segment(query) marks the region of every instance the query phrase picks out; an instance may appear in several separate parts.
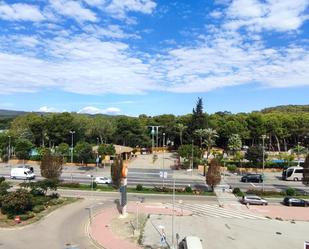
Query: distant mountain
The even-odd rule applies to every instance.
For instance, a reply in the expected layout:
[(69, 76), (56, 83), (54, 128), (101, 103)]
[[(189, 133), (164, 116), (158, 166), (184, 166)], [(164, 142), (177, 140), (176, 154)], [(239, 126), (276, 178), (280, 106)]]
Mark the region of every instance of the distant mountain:
[(308, 112), (309, 114), (309, 105), (282, 105), (280, 106), (266, 108), (261, 110), (262, 113), (281, 112), (295, 113), (304, 112)]
[(27, 114), (27, 112), (21, 111), (10, 110), (6, 110), (0, 109), (0, 118), (9, 118), (16, 117), (18, 116)]

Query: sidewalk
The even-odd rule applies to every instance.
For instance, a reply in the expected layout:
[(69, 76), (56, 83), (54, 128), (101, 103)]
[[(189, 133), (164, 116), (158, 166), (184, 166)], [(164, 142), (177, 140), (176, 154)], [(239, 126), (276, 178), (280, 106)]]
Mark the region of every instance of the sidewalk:
[[(101, 211), (100, 213), (93, 217), (92, 222), (89, 229), (90, 237), (98, 244), (104, 248), (109, 249), (139, 249), (144, 248), (136, 243), (126, 240), (122, 238), (113, 232), (111, 226), (112, 220), (119, 217), (119, 213), (116, 207), (111, 208), (107, 208)], [(139, 213), (148, 214), (168, 215), (172, 215), (172, 209), (166, 207), (160, 203), (140, 203), (138, 209), (139, 209)], [(193, 214), (188, 211), (175, 208), (175, 216), (185, 216)], [(133, 202), (129, 202), (127, 209), (128, 213), (136, 213), (137, 204)], [(157, 234), (158, 238), (160, 238), (160, 234)]]

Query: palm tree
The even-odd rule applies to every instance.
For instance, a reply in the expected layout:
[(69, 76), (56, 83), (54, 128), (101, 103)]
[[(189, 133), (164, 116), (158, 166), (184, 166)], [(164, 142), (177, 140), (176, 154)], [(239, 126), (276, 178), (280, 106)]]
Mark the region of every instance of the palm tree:
[(236, 152), (240, 150), (242, 146), (242, 142), (240, 136), (237, 134), (232, 134), (229, 138), (228, 142), (228, 146), (229, 150), (230, 150), (234, 156), (235, 152)]
[[(204, 136), (205, 138), (203, 144), (205, 144), (207, 149), (207, 156), (206, 161), (208, 165), (208, 159), (210, 152), (212, 146), (215, 145), (215, 140), (218, 136), (218, 134), (216, 130), (209, 128), (205, 129), (204, 130)], [(204, 165), (204, 175), (206, 175), (206, 169)]]
[(204, 138), (206, 134), (206, 129), (198, 129), (194, 131), (194, 136), (195, 134), (198, 138), (199, 136), (200, 142), (200, 147), (202, 147), (203, 140), (203, 136)]
[(178, 123), (176, 126), (176, 127), (179, 131), (180, 138), (180, 142), (181, 146), (183, 143), (182, 139), (183, 141), (182, 135), (183, 137), (183, 132), (186, 128), (187, 130), (187, 126), (183, 125), (182, 123)]

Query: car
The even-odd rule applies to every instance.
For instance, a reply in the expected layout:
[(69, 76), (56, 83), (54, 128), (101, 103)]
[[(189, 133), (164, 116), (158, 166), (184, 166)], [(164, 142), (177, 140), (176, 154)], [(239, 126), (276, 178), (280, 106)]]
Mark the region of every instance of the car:
[(264, 199), (256, 195), (246, 195), (242, 197), (242, 202), (243, 204), (264, 205), (268, 205), (268, 204), (267, 200)]
[(283, 201), (283, 204), (289, 206), (300, 206), (307, 207), (309, 206), (309, 202), (305, 200), (293, 197), (285, 197)]
[(94, 181), (95, 183), (100, 184), (110, 184), (111, 183), (111, 179), (107, 177), (96, 177)]
[(201, 240), (199, 237), (193, 236), (186, 236), (179, 244), (179, 249), (203, 249), (202, 245)]
[(260, 174), (248, 174), (246, 175), (241, 178), (241, 182), (257, 182), (259, 183), (263, 182), (263, 176)]

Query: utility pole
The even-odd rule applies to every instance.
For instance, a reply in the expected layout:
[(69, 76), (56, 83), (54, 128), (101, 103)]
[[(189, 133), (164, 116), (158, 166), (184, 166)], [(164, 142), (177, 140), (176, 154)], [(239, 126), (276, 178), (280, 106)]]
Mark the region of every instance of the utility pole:
[(172, 222), (172, 247), (170, 248), (175, 249), (174, 232), (175, 234), (175, 179), (173, 179), (173, 207)]
[(298, 161), (298, 165), (297, 165), (299, 168), (300, 164), (300, 156), (299, 152), (300, 148), (300, 142), (298, 142), (297, 145), (297, 153)]
[(8, 153), (8, 160), (10, 160), (11, 152), (11, 136), (8, 136), (9, 140), (9, 144)]
[(193, 140), (192, 138), (192, 143), (191, 156), (191, 177), (193, 173)]
[(155, 138), (154, 137), (155, 133), (157, 133), (156, 136), (156, 147), (158, 147), (158, 133), (159, 127), (162, 127), (160, 126), (147, 126), (151, 128), (152, 142), (152, 153), (154, 152), (155, 142), (154, 143)]
[(262, 164), (263, 165), (262, 168), (263, 166), (262, 171), (262, 178), (263, 176), (262, 183), (262, 190), (264, 193), (264, 175), (265, 159), (265, 154), (264, 141), (266, 137), (266, 135), (262, 135), (262, 145), (263, 157), (262, 161), (263, 159)]
[(73, 163), (73, 159), (74, 147), (74, 137), (75, 131), (70, 131), (71, 137), (71, 163)]

